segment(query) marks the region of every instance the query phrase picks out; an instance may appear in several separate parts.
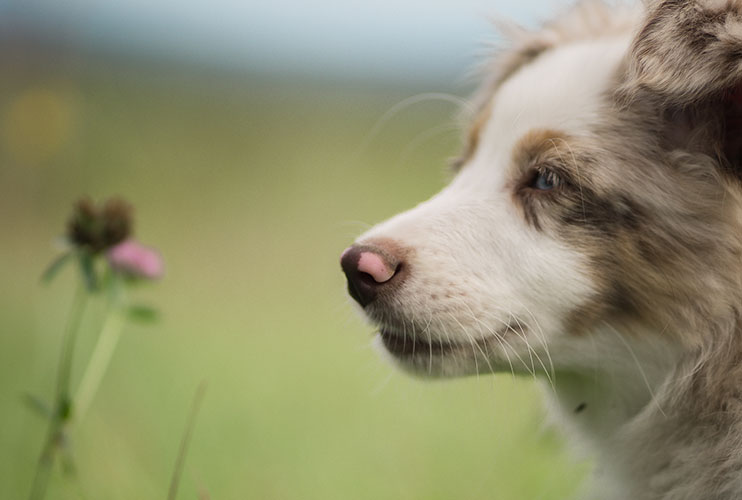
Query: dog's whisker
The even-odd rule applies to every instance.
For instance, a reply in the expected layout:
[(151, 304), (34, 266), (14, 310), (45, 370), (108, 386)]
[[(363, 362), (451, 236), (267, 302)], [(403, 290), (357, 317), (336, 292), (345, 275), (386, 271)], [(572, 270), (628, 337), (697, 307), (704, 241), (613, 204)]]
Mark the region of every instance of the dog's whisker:
[[(465, 301), (461, 301), (461, 304), (466, 307), (472, 320), (478, 324), (480, 329), (484, 327), (491, 336), (497, 341), (501, 348), (508, 364), (513, 378), (515, 377), (514, 367), (504, 344), (508, 342), (498, 332), (490, 328), (477, 317)], [(512, 346), (508, 343), (508, 347), (512, 350)]]
[(482, 356), (485, 356), (481, 348), (463, 325), (459, 321), (453, 314), (449, 313), (447, 314), (458, 324), (461, 329), (460, 331), (467, 337), (470, 344), (475, 365), (476, 375), (477, 373), (477, 380), (479, 377), (479, 367), (477, 357), (477, 353), (475, 347), (481, 352)]
[(516, 297), (512, 297), (518, 302), (519, 306), (523, 308), (533, 321), (536, 328), (537, 329), (529, 328), (525, 331), (534, 331), (534, 334), (539, 341), (543, 348), (549, 364), (549, 370), (547, 370), (538, 354), (536, 353), (539, 362), (545, 371), (550, 384), (553, 390), (556, 376), (552, 357), (551, 356), (545, 334), (535, 315), (531, 311), (521, 300)]
[[(535, 377), (535, 372), (528, 369), (528, 364), (523, 359), (517, 351), (504, 336), (499, 334), (497, 331), (491, 328), (474, 315), (470, 310), (473, 319), (487, 329), (492, 336), (502, 345), (504, 343), (513, 353), (523, 366), (525, 370)], [(508, 330), (515, 331), (510, 324), (509, 321), (505, 321), (495, 318), (499, 322)], [(508, 356), (508, 361), (510, 364), (511, 371), (513, 371), (513, 366)]]
[[(534, 353), (538, 359), (538, 354), (534, 351), (527, 340), (525, 333), (525, 330), (517, 317), (508, 311), (508, 321), (504, 322), (500, 320), (505, 325), (507, 329), (511, 331), (525, 343), (530, 362), (530, 370), (526, 364), (526, 368), (533, 378), (536, 378), (536, 367), (534, 357)], [(512, 319), (518, 324), (518, 328), (513, 328), (509, 321)], [(518, 356), (522, 363), (526, 363)], [(545, 366), (543, 370), (546, 370)]]
[(466, 108), (470, 106), (469, 102), (455, 95), (441, 92), (429, 92), (427, 93), (422, 93), (405, 98), (389, 108), (376, 122), (363, 140), (358, 148), (357, 157), (361, 157), (376, 138), (386, 124), (399, 113), (412, 106), (421, 103), (433, 101), (438, 101), (447, 102), (462, 108)]
[(458, 132), (460, 128), (458, 124), (444, 123), (423, 131), (411, 139), (399, 155), (398, 166), (401, 166), (406, 164), (410, 157), (417, 149), (428, 141), (440, 135), (451, 132)]
[(621, 342), (627, 349), (638, 369), (642, 379), (649, 393), (651, 399), (655, 404), (662, 415), (666, 417), (667, 416), (660, 404), (653, 390), (646, 373), (634, 350), (626, 340), (621, 332), (608, 323), (604, 321), (603, 324), (618, 337)]
[[(484, 352), (478, 342), (476, 344), (480, 352), (483, 356), (488, 366), (490, 373), (494, 373), (495, 370), (491, 363), (490, 358), (488, 343), (484, 341), (484, 349), (488, 352)], [(475, 320), (476, 323), (479, 330), (480, 338), (485, 339), (486, 337), (482, 329), (481, 323), (476, 322), (476, 317), (467, 304), (467, 309), (470, 315), (471, 319)], [(464, 329), (463, 325), (459, 322), (462, 329)], [(466, 303), (463, 300), (462, 303)]]
[(433, 352), (432, 335), (430, 331), (430, 325), (434, 318), (431, 311), (430, 316), (427, 324), (424, 329), (424, 333), (426, 333), (428, 341), (429, 353), (428, 374), (430, 375), (432, 374)]

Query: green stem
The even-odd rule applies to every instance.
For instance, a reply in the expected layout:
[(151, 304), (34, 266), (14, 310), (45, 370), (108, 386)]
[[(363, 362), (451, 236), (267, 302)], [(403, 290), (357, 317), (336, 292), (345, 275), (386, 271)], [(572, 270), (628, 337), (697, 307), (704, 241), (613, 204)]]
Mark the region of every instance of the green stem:
[(30, 496), (30, 500), (41, 500), (45, 496), (54, 461), (56, 452), (63, 443), (64, 437), (64, 427), (70, 416), (72, 409), (69, 394), (70, 377), (76, 337), (80, 327), (86, 303), (87, 291), (83, 283), (79, 283), (74, 295), (69, 316), (63, 338), (58, 371), (57, 384), (52, 415), (50, 421), (46, 439), (38, 462)]
[(103, 325), (90, 359), (84, 371), (74, 400), (75, 404), (75, 418), (76, 422), (82, 421), (98, 389), (112, 358), (113, 353), (119, 341), (125, 322), (125, 316), (120, 306), (114, 303)]

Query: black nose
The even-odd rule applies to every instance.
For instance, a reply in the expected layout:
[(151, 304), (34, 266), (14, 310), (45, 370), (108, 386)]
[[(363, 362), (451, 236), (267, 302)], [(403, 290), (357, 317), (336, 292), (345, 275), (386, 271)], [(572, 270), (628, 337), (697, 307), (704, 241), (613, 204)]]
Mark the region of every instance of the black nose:
[(366, 306), (375, 299), (380, 288), (386, 284), (395, 276), (398, 265), (394, 263), (380, 251), (370, 247), (351, 246), (342, 253), (341, 260), (341, 266), (347, 278), (349, 294), (362, 306)]

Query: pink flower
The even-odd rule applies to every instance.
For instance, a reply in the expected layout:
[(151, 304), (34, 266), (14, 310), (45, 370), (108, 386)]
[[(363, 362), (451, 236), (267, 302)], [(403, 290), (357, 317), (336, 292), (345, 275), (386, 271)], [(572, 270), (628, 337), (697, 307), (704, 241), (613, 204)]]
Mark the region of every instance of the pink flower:
[(110, 264), (114, 269), (125, 273), (131, 276), (149, 279), (155, 279), (161, 277), (164, 271), (163, 263), (159, 254), (156, 250), (144, 246), (133, 240), (129, 239), (124, 241), (113, 247), (107, 253), (107, 257)]

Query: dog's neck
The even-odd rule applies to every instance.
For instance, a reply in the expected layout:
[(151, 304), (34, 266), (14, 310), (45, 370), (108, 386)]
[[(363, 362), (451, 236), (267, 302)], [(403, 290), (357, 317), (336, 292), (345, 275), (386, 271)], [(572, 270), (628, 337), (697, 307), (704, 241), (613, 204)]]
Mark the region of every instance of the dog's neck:
[[(642, 439), (633, 430), (639, 420), (643, 427), (647, 425), (646, 414), (661, 420), (664, 412), (660, 395), (671, 380), (683, 352), (657, 334), (636, 335), (636, 332), (622, 332), (606, 324), (605, 329), (583, 339), (584, 344), (581, 349), (571, 349), (565, 364), (570, 368), (557, 369), (552, 381), (544, 384), (551, 415), (583, 451), (597, 459), (598, 467), (605, 471), (603, 475), (622, 475), (621, 463), (630, 462), (636, 443), (624, 443), (628, 439)], [(621, 477), (615, 477), (613, 482), (621, 484)], [(579, 355), (579, 359), (568, 359)]]

